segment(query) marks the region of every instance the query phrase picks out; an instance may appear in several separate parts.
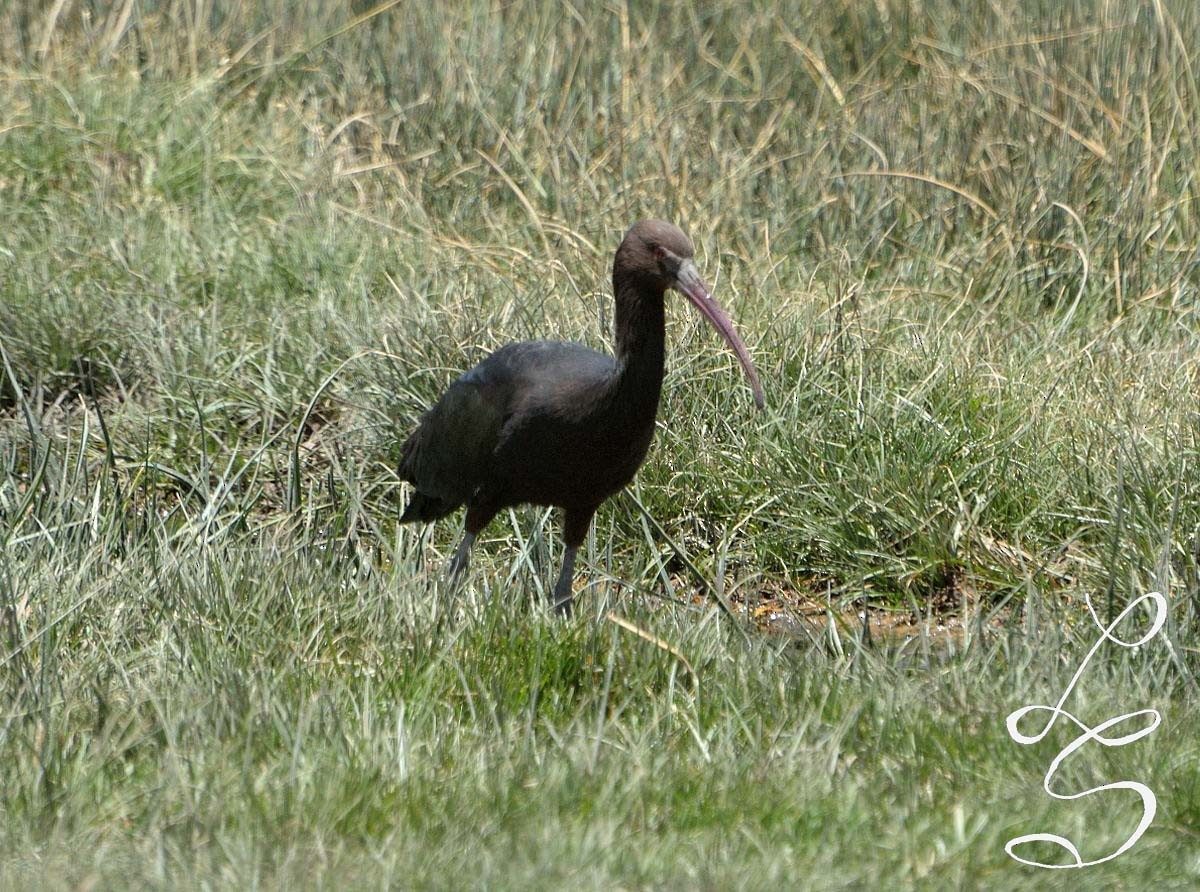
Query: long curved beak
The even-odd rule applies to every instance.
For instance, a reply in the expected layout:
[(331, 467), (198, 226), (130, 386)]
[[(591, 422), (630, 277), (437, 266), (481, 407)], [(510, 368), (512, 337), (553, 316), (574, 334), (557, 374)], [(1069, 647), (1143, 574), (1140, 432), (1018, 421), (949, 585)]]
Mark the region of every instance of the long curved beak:
[(689, 299), (721, 335), (736, 355), (750, 383), (756, 406), (761, 410), (765, 404), (762, 388), (756, 371), (746, 347), (734, 328), (731, 318), (712, 297), (711, 291), (702, 279), (693, 261), (689, 259), (682, 262), (676, 277), (676, 288)]

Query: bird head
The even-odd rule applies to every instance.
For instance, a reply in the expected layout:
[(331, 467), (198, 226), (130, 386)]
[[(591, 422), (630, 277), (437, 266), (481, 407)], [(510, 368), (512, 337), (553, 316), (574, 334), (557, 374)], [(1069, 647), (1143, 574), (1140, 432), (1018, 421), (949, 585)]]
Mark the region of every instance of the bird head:
[(710, 289), (701, 276), (694, 262), (694, 251), (690, 239), (677, 227), (667, 221), (651, 219), (638, 222), (627, 233), (618, 250), (614, 272), (620, 270), (661, 291), (672, 289), (684, 295), (717, 330), (738, 358), (751, 385), (756, 405), (761, 410), (764, 406), (764, 397), (758, 376), (747, 349), (737, 333), (729, 316), (715, 300)]

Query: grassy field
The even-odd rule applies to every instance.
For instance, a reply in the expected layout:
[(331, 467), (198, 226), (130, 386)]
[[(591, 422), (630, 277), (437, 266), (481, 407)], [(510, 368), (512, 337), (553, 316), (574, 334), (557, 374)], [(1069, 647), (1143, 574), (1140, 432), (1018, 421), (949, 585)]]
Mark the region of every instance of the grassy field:
[[(323, 3), (316, 0), (70, 0), (0, 7), (0, 888), (1145, 888), (1200, 884), (1200, 719), (1195, 682), (1200, 604), (1200, 11), (1187, 0), (712, 2)], [(552, 514), (532, 507), (501, 516), (482, 538), (465, 591), (451, 598), (439, 578), (460, 527), (399, 527), (398, 445), (422, 410), (458, 372), (507, 340), (543, 336), (608, 344), (610, 257), (625, 227), (644, 215), (675, 219), (696, 241), (698, 264), (751, 347), (768, 395), (759, 415), (733, 358), (681, 300), (670, 302), (668, 373), (656, 444), (633, 489), (603, 506), (581, 559), (575, 619), (556, 622), (542, 606), (562, 552)], [(1053, 757), (1078, 734), (1064, 719), (1036, 746), (1018, 746), (1004, 728), (1010, 710), (1058, 699), (1099, 634), (1085, 601), (1105, 620), (1151, 589), (1169, 599), (1164, 632), (1136, 651), (1103, 646), (1065, 706), (1088, 724), (1153, 706), (1164, 718), (1154, 734), (1119, 749), (1090, 744), (1066, 761), (1053, 788), (1068, 793), (1123, 779), (1144, 782), (1159, 796), (1156, 821), (1129, 853), (1082, 872), (1026, 868), (1005, 855), (1006, 840), (1037, 831), (1070, 837), (1086, 860), (1111, 854), (1133, 833), (1142, 809), (1128, 789), (1057, 803), (1040, 786)], [(884, 634), (885, 621), (908, 610), (927, 622), (915, 636)]]

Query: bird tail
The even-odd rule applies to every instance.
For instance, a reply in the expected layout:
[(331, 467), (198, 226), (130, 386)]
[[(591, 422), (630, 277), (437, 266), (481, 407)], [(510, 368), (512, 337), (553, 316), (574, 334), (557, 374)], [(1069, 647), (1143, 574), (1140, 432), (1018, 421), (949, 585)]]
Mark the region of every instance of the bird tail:
[[(410, 482), (414, 487), (411, 497), (400, 519), (400, 523), (431, 522), (446, 516), (453, 512), (463, 504), (464, 497), (455, 497), (453, 490), (446, 492), (436, 482), (439, 475), (433, 474), (433, 481), (429, 480), (427, 464), (422, 458), (426, 446), (423, 428), (418, 428), (402, 446), (398, 470), (400, 479)], [(423, 490), (434, 489), (440, 491), (439, 496)]]
[(400, 523), (421, 522), (430, 522), (446, 516), (454, 511), (459, 505), (449, 503), (442, 499), (418, 491), (414, 492), (403, 513), (400, 518)]

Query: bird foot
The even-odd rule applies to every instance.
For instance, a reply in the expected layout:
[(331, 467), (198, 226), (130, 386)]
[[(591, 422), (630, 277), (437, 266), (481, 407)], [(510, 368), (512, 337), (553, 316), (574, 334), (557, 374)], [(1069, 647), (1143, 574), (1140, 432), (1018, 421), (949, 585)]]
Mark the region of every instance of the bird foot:
[(569, 592), (561, 598), (556, 591), (553, 605), (556, 616), (569, 620), (573, 613), (573, 595)]

